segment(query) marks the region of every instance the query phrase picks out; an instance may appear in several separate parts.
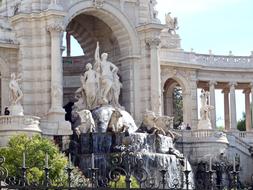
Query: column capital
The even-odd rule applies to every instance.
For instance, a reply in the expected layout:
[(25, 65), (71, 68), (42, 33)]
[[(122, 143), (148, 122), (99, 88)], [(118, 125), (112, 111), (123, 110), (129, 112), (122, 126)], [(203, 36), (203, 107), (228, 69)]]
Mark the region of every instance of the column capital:
[(158, 48), (159, 44), (160, 46), (161, 41), (159, 37), (154, 37), (152, 38), (148, 38), (146, 39), (146, 43), (149, 47), (150, 46), (151, 49), (156, 48)]
[(237, 82), (231, 81), (233, 82), (229, 82), (228, 84), (230, 88), (234, 88), (233, 87), (235, 88), (236, 85), (237, 87)]
[(250, 82), (249, 84), (249, 88), (251, 88), (252, 89), (251, 92), (253, 89), (253, 82)]
[(249, 95), (251, 91), (251, 89), (244, 89), (243, 92), (244, 94), (248, 94)]
[(51, 32), (49, 33), (58, 32), (56, 33), (64, 32), (64, 27), (63, 23), (59, 22), (55, 22), (57, 23), (54, 23), (47, 25), (47, 31)]
[(223, 90), (222, 88), (222, 93), (227, 94), (230, 92), (229, 88), (224, 88)]
[(209, 83), (210, 86), (214, 86), (218, 84), (217, 83), (216, 81), (210, 80)]

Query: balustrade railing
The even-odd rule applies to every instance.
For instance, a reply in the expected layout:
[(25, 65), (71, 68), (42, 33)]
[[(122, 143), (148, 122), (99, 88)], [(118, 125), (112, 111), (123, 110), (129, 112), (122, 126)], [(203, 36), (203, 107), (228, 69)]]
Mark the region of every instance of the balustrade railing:
[(173, 51), (165, 49), (161, 49), (160, 52), (160, 59), (163, 63), (170, 62), (174, 62), (188, 64), (199, 66), (216, 67), (232, 67), (249, 68), (253, 68), (253, 56), (247, 56), (219, 55), (198, 54), (193, 52)]
[(1, 126), (12, 125), (35, 125), (33, 124), (38, 125), (40, 120), (40, 118), (39, 117), (31, 116), (10, 116), (4, 115), (6, 116), (0, 116), (0, 129), (1, 127)]

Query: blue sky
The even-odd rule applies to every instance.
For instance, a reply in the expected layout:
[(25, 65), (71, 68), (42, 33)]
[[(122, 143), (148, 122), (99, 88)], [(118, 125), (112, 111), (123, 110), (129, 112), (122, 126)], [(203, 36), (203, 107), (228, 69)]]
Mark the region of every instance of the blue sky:
[(159, 12), (159, 17), (162, 22), (164, 22), (164, 16), (166, 12), (172, 12), (172, 16), (178, 17), (179, 27), (180, 27), (178, 33), (180, 34), (182, 41), (182, 48), (189, 52), (192, 47), (195, 52), (203, 53), (207, 53), (210, 48), (214, 54), (227, 54), (231, 49), (234, 55), (250, 55), (250, 52), (253, 51), (253, 0), (157, 0), (158, 3), (156, 7)]

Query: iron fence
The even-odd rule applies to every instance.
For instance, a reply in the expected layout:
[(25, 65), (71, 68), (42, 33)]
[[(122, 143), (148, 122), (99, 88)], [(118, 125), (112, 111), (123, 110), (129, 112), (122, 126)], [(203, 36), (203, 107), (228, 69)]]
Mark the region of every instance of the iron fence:
[[(120, 180), (120, 176), (124, 176), (125, 185), (124, 189), (163, 189), (174, 190), (183, 189), (214, 190), (218, 189), (223, 190), (231, 189), (235, 190), (240, 189), (239, 183), (238, 181), (239, 171), (235, 170), (233, 171), (229, 171), (232, 177), (231, 182), (229, 185), (221, 187), (214, 182), (215, 171), (219, 168), (214, 165), (209, 171), (203, 170), (203, 175), (200, 175), (196, 181), (202, 181), (205, 185), (203, 186), (193, 185), (189, 178), (192, 171), (186, 169), (182, 171), (183, 179), (173, 179), (169, 186), (166, 176), (169, 175), (168, 170), (160, 170), (160, 176), (158, 181), (148, 175), (148, 173), (144, 167), (144, 160), (135, 156), (133, 152), (127, 150), (113, 157), (111, 161), (112, 165), (106, 176), (99, 176), (98, 168), (93, 167), (95, 166), (91, 162), (91, 167), (89, 170), (91, 174), (87, 180), (88, 181), (79, 181), (79, 183), (72, 183), (76, 179), (73, 173), (74, 168), (70, 165), (65, 168), (65, 171), (67, 175), (67, 179), (64, 183), (52, 184), (49, 176), (50, 172), (50, 168), (45, 163), (44, 174), (44, 180), (41, 182), (29, 182), (27, 175), (28, 168), (24, 166), (19, 169), (21, 176), (9, 176), (8, 171), (4, 165), (5, 161), (4, 157), (0, 156), (0, 190), (9, 189), (34, 189), (41, 190), (45, 189), (50, 190), (66, 189), (70, 190), (72, 189), (81, 190), (98, 189), (102, 190), (115, 189), (122, 189), (111, 184), (116, 183)], [(132, 177), (134, 176), (138, 183), (139, 188), (132, 188)], [(203, 168), (206, 168), (206, 163), (199, 163), (203, 164)]]

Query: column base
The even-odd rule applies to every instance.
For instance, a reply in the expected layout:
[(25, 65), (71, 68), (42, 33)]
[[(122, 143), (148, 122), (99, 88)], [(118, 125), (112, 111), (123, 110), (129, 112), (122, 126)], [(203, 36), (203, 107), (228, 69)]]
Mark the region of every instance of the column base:
[(65, 110), (61, 107), (51, 107), (49, 111), (49, 113), (55, 113), (64, 114), (65, 116)]
[(55, 112), (54, 111), (53, 113), (51, 108), (50, 111), (47, 115), (47, 119), (45, 120), (41, 120), (41, 124), (42, 134), (52, 136), (68, 136), (73, 134), (73, 132), (71, 128), (71, 123), (67, 121), (65, 121), (65, 113), (64, 109), (58, 109), (57, 112), (54, 108)]

